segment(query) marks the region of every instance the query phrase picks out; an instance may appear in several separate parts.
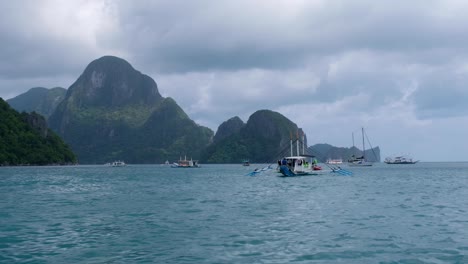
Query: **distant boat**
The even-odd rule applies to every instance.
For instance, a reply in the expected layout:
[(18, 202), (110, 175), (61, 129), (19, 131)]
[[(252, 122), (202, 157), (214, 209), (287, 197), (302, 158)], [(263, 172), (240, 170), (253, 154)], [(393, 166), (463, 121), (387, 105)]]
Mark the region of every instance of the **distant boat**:
[(342, 164), (343, 162), (343, 160), (341, 159), (327, 159), (326, 163), (329, 164), (334, 164), (334, 165), (338, 164)]
[(124, 161), (122, 161), (118, 160), (120, 161), (115, 161), (111, 163), (110, 162), (110, 166), (115, 167), (123, 167), (127, 165)]
[[(363, 150), (363, 154), (361, 157), (357, 157), (353, 154), (351, 158), (351, 159), (348, 160), (348, 165), (351, 166), (359, 166), (366, 167), (374, 165), (370, 162), (366, 161), (365, 156), (365, 151), (364, 128), (362, 128), (362, 136)], [(354, 148), (354, 133), (352, 133), (353, 146)]]
[(250, 166), (250, 164), (249, 160), (243, 160), (243, 166)]
[(366, 161), (364, 156), (359, 157), (355, 157), (355, 155), (353, 155), (348, 161), (348, 165), (351, 166), (370, 166), (374, 165), (370, 162)]
[(166, 160), (164, 164), (167, 165), (169, 165), (170, 164), (168, 160)]
[(174, 162), (171, 166), (173, 168), (199, 168), (200, 166), (197, 160), (187, 160), (187, 159), (185, 156), (184, 159), (182, 159), (180, 158), (178, 162)]
[(420, 161), (418, 160), (414, 161), (412, 158), (404, 156), (396, 156), (394, 157), (387, 157), (384, 162), (387, 164), (415, 164)]

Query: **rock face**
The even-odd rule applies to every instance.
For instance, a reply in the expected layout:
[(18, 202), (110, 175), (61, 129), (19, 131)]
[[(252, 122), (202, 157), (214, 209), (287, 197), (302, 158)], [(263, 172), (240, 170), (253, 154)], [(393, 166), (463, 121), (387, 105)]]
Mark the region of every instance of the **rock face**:
[(90, 63), (86, 68), (83, 73), (69, 89), (66, 99), (76, 107), (80, 108), (93, 107), (119, 108), (125, 105), (142, 105), (151, 106), (162, 100), (162, 96), (159, 94), (157, 86), (154, 80), (136, 70), (125, 60), (111, 56), (105, 56)]
[(72, 164), (76, 163), (76, 158), (67, 145), (54, 133), (47, 128), (47, 124), (44, 117), (34, 112), (30, 114), (24, 112), (20, 114), (0, 98), (0, 127), (0, 166), (5, 165), (40, 165), (63, 164)]
[(238, 133), (242, 127), (244, 127), (245, 123), (238, 117), (236, 116), (222, 123), (218, 128), (213, 140), (214, 143), (217, 143), (233, 134)]
[(31, 127), (36, 130), (39, 135), (43, 138), (46, 138), (49, 130), (45, 118), (35, 112), (31, 113), (23, 116), (23, 120)]
[(117, 57), (105, 56), (90, 63), (76, 82), (71, 85), (64, 99), (56, 109), (49, 119), (50, 127), (58, 132), (77, 154), (81, 163), (104, 163), (117, 159), (124, 160), (128, 163), (158, 163), (168, 160), (176, 160), (181, 155), (186, 154), (198, 159), (200, 152), (211, 140), (213, 133), (210, 129), (196, 125), (171, 98), (163, 98), (159, 93), (156, 82), (148, 76), (137, 71), (126, 61)]
[[(279, 113), (268, 110), (259, 110), (250, 116), (246, 124), (237, 131), (215, 142), (207, 148), (203, 156), (204, 162), (221, 163), (239, 163), (244, 159), (248, 159), (252, 162), (257, 163), (272, 162), (284, 155), (289, 155), (290, 149), (290, 139), (292, 135), (303, 134), (301, 129), (291, 121)], [(223, 133), (223, 130), (217, 129)]]
[(49, 89), (41, 87), (35, 87), (24, 93), (7, 101), (10, 106), (19, 112), (35, 112), (42, 115), (47, 119), (52, 114), (55, 109), (61, 102), (64, 98), (66, 93), (66, 89), (59, 87)]

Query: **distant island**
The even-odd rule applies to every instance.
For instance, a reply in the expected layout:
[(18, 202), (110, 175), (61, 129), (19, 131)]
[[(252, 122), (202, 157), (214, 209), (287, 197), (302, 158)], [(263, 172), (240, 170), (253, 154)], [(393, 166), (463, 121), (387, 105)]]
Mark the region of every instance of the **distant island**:
[[(44, 116), (50, 128), (68, 144), (76, 155), (80, 164), (102, 164), (116, 160), (123, 160), (127, 163), (163, 163), (167, 160), (176, 161), (182, 156), (190, 157), (204, 163), (238, 163), (247, 158), (253, 163), (270, 162), (282, 155), (286, 155), (291, 135), (298, 133), (303, 134), (302, 129), (282, 114), (267, 109), (259, 110), (252, 114), (246, 123), (236, 116), (229, 119), (219, 126), (216, 134), (210, 129), (195, 123), (172, 98), (165, 98), (160, 95), (156, 82), (150, 77), (137, 71), (125, 60), (112, 56), (105, 56), (91, 62), (75, 82), (66, 90), (60, 87), (49, 89), (38, 87), (7, 101), (15, 110), (30, 112), (34, 111)], [(313, 145), (309, 150), (323, 162), (328, 158), (340, 158), (347, 159), (352, 151), (333, 147), (326, 148)], [(380, 160), (380, 152), (377, 147), (374, 151), (379, 153), (375, 160)], [(353, 149), (357, 154), (359, 150)]]
[(330, 159), (341, 159), (345, 162), (350, 159), (353, 155), (359, 157), (364, 155), (367, 161), (372, 162), (381, 162), (380, 151), (380, 147), (375, 147), (371, 149), (366, 149), (365, 153), (361, 150), (355, 147), (349, 147), (351, 148), (343, 147), (337, 147), (327, 144), (316, 144), (308, 148), (310, 153), (315, 156), (319, 161), (324, 162)]

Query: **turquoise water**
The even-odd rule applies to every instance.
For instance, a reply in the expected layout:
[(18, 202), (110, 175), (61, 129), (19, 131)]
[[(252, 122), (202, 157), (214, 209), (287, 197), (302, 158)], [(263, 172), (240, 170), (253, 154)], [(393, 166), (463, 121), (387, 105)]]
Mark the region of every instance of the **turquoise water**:
[(53, 167), (0, 167), (0, 263), (291, 263), (468, 263), (468, 163), (421, 163), (414, 165), (390, 165), (382, 164), (369, 168), (348, 168), (354, 172), (354, 176), (329, 175), (286, 178), (278, 177), (272, 171), (252, 177), (244, 175), (255, 168), (238, 165), (206, 165), (198, 169), (174, 169), (157, 165), (137, 165), (120, 168), (97, 166)]

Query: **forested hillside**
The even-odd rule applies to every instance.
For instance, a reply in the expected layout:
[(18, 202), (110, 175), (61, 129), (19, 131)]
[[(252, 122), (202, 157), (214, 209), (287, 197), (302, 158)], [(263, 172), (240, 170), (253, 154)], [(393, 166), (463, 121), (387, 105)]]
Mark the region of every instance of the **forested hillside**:
[(24, 112), (20, 113), (13, 109), (0, 97), (0, 165), (32, 165), (71, 164), (76, 163), (76, 158), (68, 146), (52, 131), (47, 128), (47, 124), (44, 117), (34, 112), (30, 114)]

